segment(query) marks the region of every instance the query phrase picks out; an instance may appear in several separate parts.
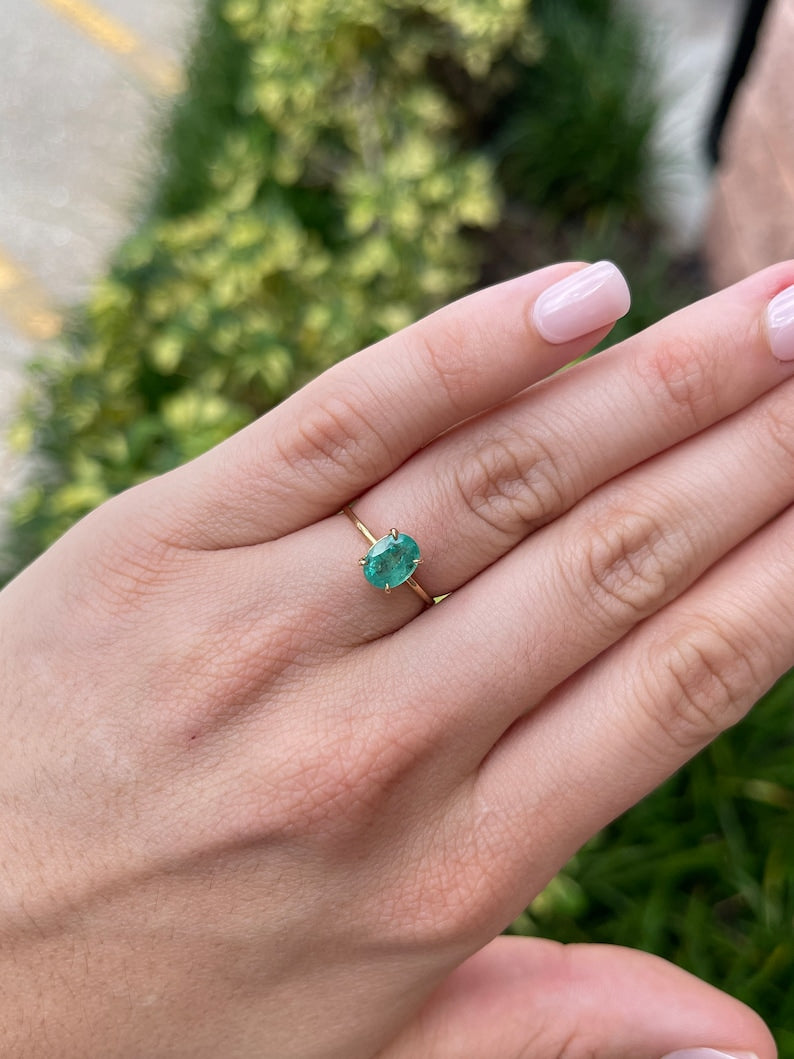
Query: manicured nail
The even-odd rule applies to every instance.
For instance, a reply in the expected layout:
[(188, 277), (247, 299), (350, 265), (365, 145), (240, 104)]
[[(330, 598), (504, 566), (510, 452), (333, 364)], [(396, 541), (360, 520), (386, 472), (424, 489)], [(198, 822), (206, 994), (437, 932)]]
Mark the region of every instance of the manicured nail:
[(794, 360), (794, 286), (790, 286), (772, 299), (767, 308), (767, 326), (771, 348), (775, 357), (783, 361)]
[(550, 287), (539, 296), (533, 309), (533, 318), (536, 329), (545, 340), (553, 344), (568, 342), (614, 322), (628, 312), (630, 305), (630, 292), (624, 276), (612, 262), (601, 260), (569, 276)]
[(704, 1048), (698, 1048), (676, 1051), (663, 1057), (663, 1059), (759, 1059), (755, 1053), (744, 1051), (727, 1051), (718, 1049)]

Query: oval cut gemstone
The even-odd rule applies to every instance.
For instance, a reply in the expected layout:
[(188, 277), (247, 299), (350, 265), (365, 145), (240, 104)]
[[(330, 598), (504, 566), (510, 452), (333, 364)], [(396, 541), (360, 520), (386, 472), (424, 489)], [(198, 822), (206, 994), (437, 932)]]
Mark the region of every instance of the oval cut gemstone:
[(363, 571), (366, 578), (371, 584), (380, 589), (393, 588), (401, 584), (414, 574), (417, 563), (420, 557), (420, 550), (415, 540), (406, 534), (398, 533), (395, 539), (392, 535), (387, 535), (376, 542), (368, 551), (363, 564)]

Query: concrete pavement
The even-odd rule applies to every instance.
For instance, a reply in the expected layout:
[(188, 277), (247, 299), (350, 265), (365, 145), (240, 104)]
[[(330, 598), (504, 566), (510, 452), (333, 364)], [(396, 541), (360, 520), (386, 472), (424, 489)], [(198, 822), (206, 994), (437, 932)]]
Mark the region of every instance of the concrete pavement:
[[(179, 83), (181, 61), (197, 5), (195, 0), (101, 0), (101, 8), (84, 0), (0, 0), (0, 375), (0, 427), (7, 422), (21, 385), (22, 367), (42, 340), (55, 336), (60, 328), (62, 308), (78, 303), (135, 217), (135, 204), (158, 160), (153, 132), (168, 110), (169, 96)], [(14, 473), (8, 455), (0, 459), (0, 498)]]

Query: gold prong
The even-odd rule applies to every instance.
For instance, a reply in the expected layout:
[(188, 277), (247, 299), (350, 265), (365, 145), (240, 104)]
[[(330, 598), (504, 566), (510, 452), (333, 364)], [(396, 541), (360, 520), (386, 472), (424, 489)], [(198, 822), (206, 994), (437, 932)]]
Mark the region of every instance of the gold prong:
[(414, 560), (414, 565), (417, 566), (423, 563), (423, 559), (424, 558), (420, 557)]
[(367, 560), (366, 556), (359, 558), (358, 563), (361, 567), (362, 566), (366, 565)]
[(392, 527), (389, 532), (391, 536), (394, 540), (397, 540), (398, 536), (398, 532), (396, 528)]
[(386, 584), (384, 590), (386, 594), (390, 594), (391, 590), (390, 584)]

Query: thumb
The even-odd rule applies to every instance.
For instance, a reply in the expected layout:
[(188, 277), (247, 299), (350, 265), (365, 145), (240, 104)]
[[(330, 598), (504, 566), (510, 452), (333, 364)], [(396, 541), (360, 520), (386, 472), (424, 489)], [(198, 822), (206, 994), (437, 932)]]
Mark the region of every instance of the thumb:
[(759, 1016), (743, 1004), (658, 957), (630, 949), (599, 945), (563, 945), (543, 939), (500, 936), (456, 969), (430, 997), (421, 1011), (379, 1059), (554, 1059), (607, 1059), (661, 1059), (679, 1051), (684, 1053), (675, 1059), (774, 1058), (777, 1053), (771, 1034)]

